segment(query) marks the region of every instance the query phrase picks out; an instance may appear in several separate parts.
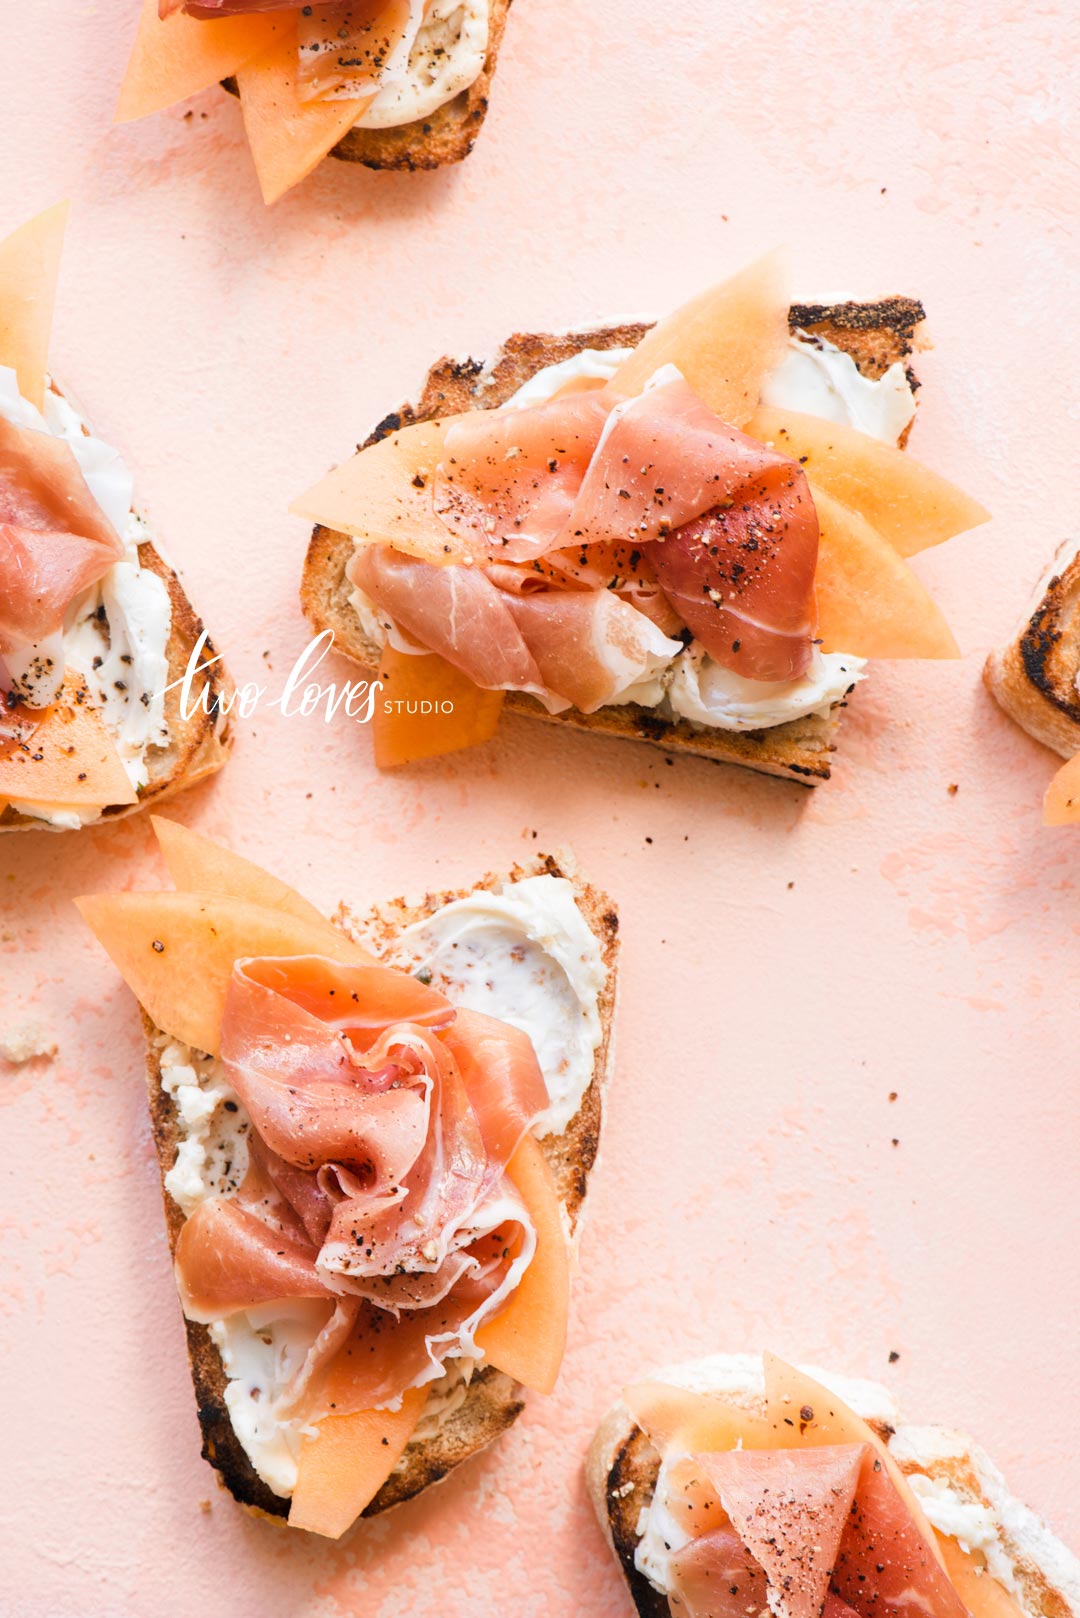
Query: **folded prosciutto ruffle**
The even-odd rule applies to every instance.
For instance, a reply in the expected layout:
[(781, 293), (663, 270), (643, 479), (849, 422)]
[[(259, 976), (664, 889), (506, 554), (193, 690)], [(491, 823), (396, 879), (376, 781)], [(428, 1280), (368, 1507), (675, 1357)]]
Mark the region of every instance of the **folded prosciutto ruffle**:
[[(812, 655), (813, 591), (819, 539), (816, 509), (802, 467), (725, 423), (706, 406), (677, 371), (669, 367), (638, 395), (621, 400), (610, 386), (561, 396), (525, 409), (469, 413), (449, 425), (433, 487), (434, 510), (469, 552), (487, 554), (505, 597), (507, 564), (546, 582), (547, 592), (530, 591), (527, 608), (495, 597), (478, 583), (469, 586), (476, 654), (469, 661), (490, 671), (482, 680), (443, 647), (432, 646), (484, 686), (512, 685), (511, 680), (492, 678), (487, 643), (508, 644), (507, 615), (513, 616), (545, 684), (585, 711), (609, 700), (591, 669), (583, 680), (582, 701), (543, 666), (553, 635), (570, 641), (564, 618), (573, 610), (589, 632), (599, 629), (600, 608), (568, 607), (550, 598), (555, 588), (573, 582), (612, 592), (600, 578), (613, 551), (649, 583), (623, 600), (662, 624), (685, 626), (714, 659), (747, 679), (789, 681), (804, 673)], [(531, 638), (521, 618), (543, 621), (540, 641)], [(649, 609), (660, 595), (667, 605), (667, 619)], [(431, 645), (416, 626), (409, 631)]]
[(502, 1305), (531, 1258), (536, 1236), (525, 1207), (505, 1172), (510, 1156), (549, 1100), (533, 1047), (521, 1032), (479, 1013), (457, 1012), (442, 995), (392, 967), (339, 965), (319, 957), (237, 961), (226, 998), (220, 1050), (225, 1073), (251, 1120), (248, 1174), (235, 1197), (212, 1197), (195, 1208), (181, 1230), (176, 1251), (177, 1281), (186, 1314), (205, 1323), (288, 1298), (319, 1299), (326, 1305), (317, 1338), (284, 1403), (307, 1418), (394, 1402), (406, 1388), (438, 1376), (447, 1353), (467, 1353), (476, 1328)]
[(67, 442), (48, 433), (18, 427), (0, 416), (0, 655), (8, 654), (8, 662), (28, 663), (27, 648), (43, 647), (31, 688), (22, 694), (41, 707), (54, 699), (63, 682), (64, 662), (59, 638), (71, 602), (99, 579), (123, 554), (122, 542), (94, 498)]
[(348, 578), (418, 644), (441, 656), (482, 688), (518, 690), (537, 696), (552, 713), (571, 706), (590, 713), (681, 651), (681, 642), (670, 640), (649, 613), (614, 590), (561, 588), (558, 580), (498, 563), (486, 569), (460, 565), (438, 566), (406, 556), (387, 547), (363, 547), (349, 560)]

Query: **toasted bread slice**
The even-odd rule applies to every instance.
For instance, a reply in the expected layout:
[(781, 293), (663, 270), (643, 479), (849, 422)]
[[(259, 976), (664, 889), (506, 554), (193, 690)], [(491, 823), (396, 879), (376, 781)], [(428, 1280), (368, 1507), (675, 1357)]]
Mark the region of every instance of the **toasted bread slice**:
[[(618, 917), (607, 895), (576, 876), (569, 858), (540, 855), (504, 875), (490, 874), (470, 888), (428, 894), (415, 903), (401, 899), (378, 906), (366, 917), (356, 918), (343, 905), (335, 918), (346, 931), (376, 952), (385, 951), (404, 928), (468, 893), (539, 874), (568, 877), (573, 883), (578, 906), (598, 941), (607, 975), (599, 1003), (602, 1037), (596, 1053), (591, 1081), (578, 1111), (562, 1134), (545, 1137), (540, 1143), (553, 1172), (573, 1243), (579, 1235), (589, 1175), (597, 1156), (606, 1087), (611, 1064), (615, 1005)], [(438, 1481), (512, 1425), (525, 1406), (520, 1385), (493, 1367), (481, 1365), (471, 1379), (463, 1402), (408, 1444), (400, 1463), (362, 1515), (375, 1515), (411, 1498)], [(205, 1326), (185, 1320), (190, 1365), (206, 1459), (217, 1470), (220, 1482), (243, 1506), (283, 1522), (290, 1502), (274, 1493), (257, 1473), (233, 1428), (224, 1398), (226, 1379), (220, 1356)], [(159, 1164), (170, 1249), (173, 1253), (185, 1216), (165, 1189), (164, 1180), (176, 1157), (180, 1136), (174, 1102), (161, 1085), (161, 1053), (170, 1040), (144, 1014), (149, 1108)]]
[(1070, 540), (1061, 546), (1048, 572), (1040, 579), (1016, 636), (1007, 646), (990, 654), (984, 669), (984, 683), (1004, 711), (1037, 740), (1068, 759), (1080, 750), (1080, 541)]
[[(983, 1550), (989, 1570), (1030, 1618), (1074, 1618), (1080, 1611), (1080, 1563), (1040, 1520), (1008, 1492), (1001, 1474), (985, 1454), (965, 1436), (945, 1428), (900, 1426), (890, 1394), (874, 1383), (841, 1379), (811, 1370), (816, 1379), (826, 1382), (888, 1445), (904, 1474), (920, 1474), (953, 1491), (962, 1507), (974, 1508), (993, 1530)], [(668, 1598), (654, 1587), (635, 1564), (640, 1514), (651, 1502), (661, 1458), (623, 1404), (617, 1403), (605, 1416), (593, 1440), (586, 1463), (586, 1482), (602, 1531), (620, 1566), (639, 1618), (670, 1618)], [(656, 1380), (699, 1391), (720, 1393), (748, 1413), (764, 1411), (762, 1367), (757, 1355), (719, 1355), (653, 1373)]]
[[(171, 609), (170, 633), (167, 650), (168, 673), (165, 714), (169, 737), (168, 745), (149, 749), (147, 760), (149, 780), (135, 803), (104, 808), (96, 824), (134, 814), (216, 772), (224, 764), (232, 741), (231, 726), (220, 704), (231, 688), (231, 681), (209, 637), (199, 661), (210, 665), (193, 687), (196, 698), (205, 684), (205, 697), (186, 719), (181, 710), (181, 692), (175, 683), (181, 680), (204, 629), (174, 569), (161, 556), (144, 518), (139, 518), (140, 532), (146, 536), (137, 546), (140, 565), (160, 578), (168, 591)], [(5, 804), (0, 811), (0, 832), (24, 830), (63, 830)], [(49, 386), (63, 397), (54, 381)]]
[[(506, 694), (507, 710), (582, 730), (650, 742), (670, 752), (681, 751), (813, 785), (829, 777), (841, 703), (827, 715), (812, 715), (759, 731), (739, 732), (696, 728), (684, 720), (670, 721), (637, 704), (610, 706), (588, 715), (572, 709), (552, 715), (534, 698), (518, 691)], [(418, 405), (406, 404), (380, 422), (361, 447), (365, 447), (411, 423), (472, 409), (498, 407), (538, 371), (587, 347), (603, 349), (637, 344), (650, 326), (639, 322), (562, 334), (515, 334), (493, 362), (441, 360), (430, 370)], [(896, 361), (907, 363), (924, 309), (914, 299), (895, 298), (872, 304), (794, 305), (789, 312), (789, 327), (822, 337), (848, 352), (864, 375), (878, 378)], [(316, 631), (333, 630), (335, 647), (371, 672), (378, 669), (380, 648), (364, 634), (349, 599), (352, 588), (344, 573), (354, 547), (349, 535), (316, 526), (308, 548), (300, 592), (302, 608)]]
[[(488, 42), (483, 68), (473, 84), (425, 118), (395, 127), (372, 129), (353, 127), (333, 149), (329, 155), (377, 170), (430, 170), (462, 161), (472, 150), (488, 110), (490, 89), (512, 0), (491, 0)], [(222, 86), (232, 94), (239, 94), (235, 77), (224, 80)]]

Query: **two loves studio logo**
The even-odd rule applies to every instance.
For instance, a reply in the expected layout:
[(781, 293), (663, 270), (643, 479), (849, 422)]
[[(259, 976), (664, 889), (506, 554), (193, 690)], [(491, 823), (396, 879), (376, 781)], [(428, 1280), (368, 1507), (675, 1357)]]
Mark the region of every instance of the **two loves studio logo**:
[(199, 711), (247, 718), (264, 709), (277, 709), (285, 717), (320, 717), (327, 723), (341, 712), (358, 723), (370, 723), (376, 712), (431, 716), (453, 714), (454, 702), (386, 698), (382, 680), (353, 679), (323, 683), (314, 676), (334, 645), (334, 632), (328, 628), (312, 639), (295, 662), (276, 695), (269, 686), (253, 681), (220, 690), (206, 677), (222, 659), (211, 648), (204, 630), (191, 651), (183, 676), (162, 689), (162, 696), (179, 689), (179, 709), (185, 722)]

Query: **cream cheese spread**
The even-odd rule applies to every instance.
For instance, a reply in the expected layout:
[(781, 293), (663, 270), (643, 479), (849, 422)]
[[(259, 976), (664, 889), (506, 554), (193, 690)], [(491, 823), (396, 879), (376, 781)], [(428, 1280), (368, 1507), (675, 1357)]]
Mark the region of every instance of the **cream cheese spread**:
[(433, 0), (415, 34), (405, 64), (392, 64), (375, 96), (354, 125), (361, 129), (391, 129), (426, 118), (472, 85), (482, 72), (487, 55), (490, 19), (490, 0)]

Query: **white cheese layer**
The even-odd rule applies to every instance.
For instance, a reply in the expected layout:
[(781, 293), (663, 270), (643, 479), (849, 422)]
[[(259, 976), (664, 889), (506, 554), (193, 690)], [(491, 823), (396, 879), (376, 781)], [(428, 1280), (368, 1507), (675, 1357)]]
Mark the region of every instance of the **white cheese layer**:
[(790, 336), (784, 358), (765, 381), (760, 400), (766, 406), (805, 413), (844, 424), (894, 446), (915, 416), (916, 403), (904, 365), (897, 361), (878, 379), (863, 376), (851, 356), (826, 340), (803, 332)]
[[(533, 1039), (553, 1104), (535, 1126), (539, 1135), (562, 1129), (577, 1110), (592, 1073), (594, 1055), (600, 1040), (599, 996), (606, 977), (597, 942), (577, 907), (569, 881), (545, 875), (506, 885), (498, 894), (477, 894), (444, 907), (402, 936), (395, 960), (423, 972), (457, 1004), (486, 1012), (523, 1029)], [(290, 1301), (236, 1314), (209, 1325), (228, 1379), (225, 1397), (233, 1427), (257, 1473), (277, 1495), (288, 1499), (295, 1485), (300, 1444), (309, 1427), (275, 1415), (275, 1405), (311, 1347), (321, 1315), (318, 1301)], [(249, 1119), (225, 1078), (221, 1062), (163, 1037), (159, 1049), (162, 1088), (174, 1101), (179, 1139), (176, 1156), (165, 1177), (165, 1188), (187, 1217), (207, 1197), (235, 1195), (246, 1173)], [(430, 1388), (416, 1436), (428, 1438), (463, 1401), (480, 1354), (470, 1336), (480, 1321), (472, 1320), (442, 1364), (432, 1362), (415, 1384)], [(531, 1227), (498, 1295), (500, 1305), (519, 1282), (536, 1248)]]
[(428, 117), (472, 85), (482, 72), (487, 54), (490, 18), (489, 0), (434, 0), (415, 36), (404, 71), (386, 74), (386, 81), (354, 125), (361, 129), (378, 129), (398, 127)]
[(700, 727), (746, 732), (778, 725), (813, 714), (827, 714), (862, 677), (866, 660), (838, 653), (823, 654), (815, 649), (808, 671), (795, 681), (773, 683), (747, 680), (720, 665), (693, 643), (673, 661), (665, 695), (672, 715)]
[(578, 907), (570, 881), (542, 874), (505, 885), (493, 892), (479, 890), (436, 911), (432, 916), (404, 930), (394, 945), (393, 960), (421, 974), (458, 1006), (497, 1017), (526, 1033), (535, 1048), (551, 1103), (533, 1127), (537, 1136), (563, 1132), (578, 1110), (591, 1079), (602, 1031), (598, 1001), (607, 977), (597, 940)]
[[(98, 582), (74, 601), (64, 632), (48, 646), (4, 656), (10, 675), (35, 706), (44, 706), (56, 695), (67, 665), (82, 674), (98, 702), (132, 786), (139, 789), (149, 783), (148, 751), (169, 745), (163, 690), (167, 682), (171, 603), (164, 581), (139, 563), (138, 544), (149, 536), (142, 520), (131, 510), (132, 477), (117, 451), (87, 432), (82, 418), (66, 399), (47, 389), (42, 413), (20, 395), (14, 370), (0, 366), (0, 414), (20, 428), (47, 432), (67, 442), (97, 503), (125, 543), (125, 554)], [(12, 806), (59, 829), (73, 829), (99, 819), (98, 809), (59, 808), (18, 801)]]

